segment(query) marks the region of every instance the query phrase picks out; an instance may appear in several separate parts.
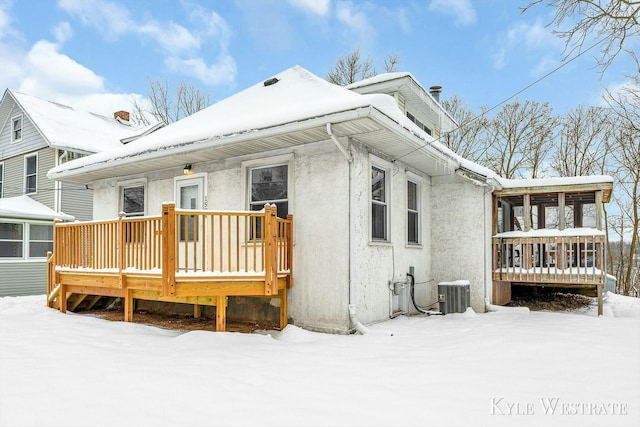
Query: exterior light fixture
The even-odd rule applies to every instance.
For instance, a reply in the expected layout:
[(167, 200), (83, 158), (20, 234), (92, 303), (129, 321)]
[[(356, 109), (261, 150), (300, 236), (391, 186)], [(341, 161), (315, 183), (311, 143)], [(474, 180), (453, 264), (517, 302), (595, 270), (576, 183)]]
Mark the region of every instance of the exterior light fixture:
[(184, 175), (188, 175), (192, 173), (192, 168), (191, 164), (186, 164), (183, 169), (183, 173)]

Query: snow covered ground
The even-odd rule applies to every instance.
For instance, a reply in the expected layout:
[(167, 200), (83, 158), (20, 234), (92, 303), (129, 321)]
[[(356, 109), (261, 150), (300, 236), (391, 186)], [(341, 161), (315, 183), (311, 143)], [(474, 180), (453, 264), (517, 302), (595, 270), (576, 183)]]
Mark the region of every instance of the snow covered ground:
[[(561, 426), (640, 426), (640, 300), (607, 294), (605, 316), (597, 317), (595, 307), (576, 313), (527, 312), (516, 308), (483, 314), (468, 313), (426, 317), (401, 317), (372, 327), (368, 335), (335, 336), (310, 332), (291, 326), (270, 335), (202, 332), (184, 333), (137, 324), (110, 322), (85, 315), (63, 314), (46, 307), (44, 297), (0, 297), (0, 426), (296, 426)], [(393, 331), (393, 336), (383, 335), (385, 330)]]

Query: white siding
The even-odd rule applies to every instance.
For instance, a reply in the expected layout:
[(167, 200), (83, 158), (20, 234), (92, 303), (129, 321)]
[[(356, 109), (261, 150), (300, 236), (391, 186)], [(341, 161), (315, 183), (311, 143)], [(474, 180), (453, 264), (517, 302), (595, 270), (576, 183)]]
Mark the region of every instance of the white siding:
[(470, 281), (472, 308), (477, 312), (484, 312), (486, 261), (490, 259), (490, 243), (487, 238), (490, 229), (485, 228), (490, 224), (491, 212), (490, 192), (486, 187), (476, 186), (459, 178), (438, 178), (433, 180), (432, 197), (432, 264), (435, 283), (462, 279)]

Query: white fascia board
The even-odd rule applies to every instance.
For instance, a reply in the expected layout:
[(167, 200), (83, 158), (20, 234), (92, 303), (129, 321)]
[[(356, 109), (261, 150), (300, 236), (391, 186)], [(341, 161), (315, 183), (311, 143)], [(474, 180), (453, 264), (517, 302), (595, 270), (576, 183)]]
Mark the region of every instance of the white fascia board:
[(106, 159), (97, 163), (85, 165), (81, 162), (77, 167), (68, 167), (73, 165), (73, 161), (65, 164), (67, 168), (60, 171), (50, 170), (47, 175), (49, 179), (61, 179), (76, 176), (86, 172), (92, 172), (116, 166), (120, 166), (152, 160), (165, 157), (173, 156), (187, 152), (205, 150), (230, 145), (251, 139), (258, 139), (316, 127), (323, 126), (329, 121), (333, 124), (369, 116), (373, 107), (365, 106), (299, 121), (291, 122), (261, 129), (249, 129), (243, 132), (230, 135), (223, 135), (186, 142), (178, 145), (174, 145), (124, 157)]

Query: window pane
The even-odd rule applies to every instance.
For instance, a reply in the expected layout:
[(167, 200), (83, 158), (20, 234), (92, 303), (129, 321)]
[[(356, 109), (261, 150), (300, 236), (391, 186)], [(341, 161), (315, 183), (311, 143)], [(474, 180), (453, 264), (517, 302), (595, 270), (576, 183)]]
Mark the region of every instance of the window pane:
[(408, 182), (407, 185), (408, 209), (413, 210), (417, 210), (417, 184), (413, 182)]
[(140, 216), (144, 214), (144, 186), (137, 186), (135, 187), (129, 187), (123, 188), (123, 205), (122, 210), (129, 216)]
[(280, 165), (271, 167), (251, 169), (251, 202), (263, 201), (265, 202), (286, 199), (288, 198), (287, 190), (288, 176), (288, 165)]
[(21, 241), (4, 241), (0, 240), (0, 258), (21, 258), (22, 254), (23, 242)]
[(29, 258), (40, 257), (46, 257), (47, 252), (53, 252), (53, 242), (30, 242), (29, 247)]
[(36, 156), (31, 156), (26, 158), (26, 173), (27, 175), (31, 175), (36, 173), (37, 160)]
[(386, 202), (385, 195), (385, 171), (376, 167), (372, 167), (372, 175), (371, 179), (372, 185), (372, 200), (383, 202)]
[(53, 241), (53, 226), (47, 225), (30, 224), (30, 240), (34, 241), (35, 240), (48, 240)]
[(408, 242), (413, 243), (419, 243), (418, 234), (418, 214), (415, 212), (408, 212), (407, 224), (408, 234)]
[(372, 206), (372, 239), (381, 240), (386, 240), (386, 206), (384, 205), (373, 203)]
[(588, 204), (582, 204), (582, 227), (596, 228), (596, 205), (590, 203)]
[(23, 224), (7, 223), (0, 223), (0, 239), (15, 240), (22, 240), (23, 232)]
[(25, 190), (27, 194), (31, 193), (35, 193), (37, 189), (36, 186), (36, 175), (26, 176), (26, 183)]

